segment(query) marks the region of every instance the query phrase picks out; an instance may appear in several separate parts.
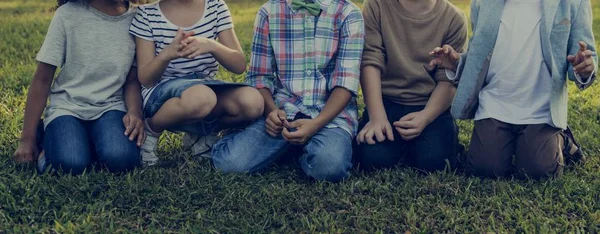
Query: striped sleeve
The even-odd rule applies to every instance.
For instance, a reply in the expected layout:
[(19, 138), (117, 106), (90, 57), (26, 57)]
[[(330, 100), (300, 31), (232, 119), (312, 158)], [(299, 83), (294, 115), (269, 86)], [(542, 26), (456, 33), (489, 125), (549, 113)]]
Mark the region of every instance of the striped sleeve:
[(216, 25), (217, 29), (217, 33), (219, 33), (225, 30), (233, 28), (233, 24), (231, 15), (228, 7), (224, 1), (222, 0), (218, 0), (217, 3), (218, 4), (217, 9), (217, 20), (218, 18)]
[(152, 28), (151, 28), (147, 13), (146, 12), (144, 8), (145, 7), (138, 7), (136, 15), (133, 20), (129, 30), (130, 34), (148, 41), (154, 41), (153, 38)]

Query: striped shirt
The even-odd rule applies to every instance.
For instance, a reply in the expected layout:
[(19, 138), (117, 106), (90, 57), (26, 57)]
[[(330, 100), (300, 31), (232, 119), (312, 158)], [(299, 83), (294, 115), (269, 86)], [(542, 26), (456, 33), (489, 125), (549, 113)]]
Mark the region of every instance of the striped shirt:
[(268, 88), (271, 92), (278, 107), (285, 111), (288, 119), (292, 119), (300, 112), (315, 119), (323, 109), (334, 88), (342, 87), (354, 94), (352, 100), (336, 118), (325, 127), (329, 128), (341, 128), (345, 130), (352, 136), (356, 135), (358, 118), (356, 96), (358, 92), (360, 72), (360, 65), (364, 43), (364, 23), (360, 9), (348, 0), (314, 0), (322, 6), (320, 16), (313, 16), (305, 9), (293, 10), (286, 0), (270, 0), (259, 10), (255, 23), (251, 62), (246, 82), (258, 88)]
[[(155, 54), (157, 55), (166, 47), (171, 43), (176, 34), (179, 27), (171, 22), (165, 17), (160, 8), (159, 3), (151, 5), (140, 6), (132, 22), (129, 32), (133, 35), (142, 39), (155, 42)], [(219, 33), (225, 30), (233, 28), (233, 24), (229, 10), (227, 6), (223, 0), (206, 0), (204, 14), (197, 23), (190, 27), (181, 27), (186, 32), (194, 32), (196, 37), (203, 37), (211, 39), (217, 39)], [(179, 58), (171, 61), (168, 65), (161, 79), (160, 84), (174, 78), (182, 77), (194, 73), (201, 73), (210, 79), (214, 79), (218, 70), (219, 65), (216, 59), (210, 54), (204, 54), (192, 59), (184, 58)], [(142, 87), (142, 95), (144, 99), (144, 105), (152, 92), (156, 86), (149, 88)]]

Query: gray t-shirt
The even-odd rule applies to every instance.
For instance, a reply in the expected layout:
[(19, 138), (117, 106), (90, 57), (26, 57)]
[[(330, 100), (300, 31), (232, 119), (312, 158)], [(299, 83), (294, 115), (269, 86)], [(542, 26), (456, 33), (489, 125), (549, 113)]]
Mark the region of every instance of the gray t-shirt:
[(83, 120), (93, 120), (97, 119), (106, 112), (111, 110), (126, 111), (126, 107), (124, 103), (123, 87), (134, 60), (135, 52), (135, 42), (133, 37), (128, 33), (135, 11), (131, 10), (119, 16), (109, 16), (90, 6), (77, 2), (70, 2), (58, 8), (51, 22), (43, 45), (36, 59), (40, 62), (62, 68), (51, 88), (48, 105), (45, 112), (44, 125), (46, 126), (57, 117), (68, 115)]

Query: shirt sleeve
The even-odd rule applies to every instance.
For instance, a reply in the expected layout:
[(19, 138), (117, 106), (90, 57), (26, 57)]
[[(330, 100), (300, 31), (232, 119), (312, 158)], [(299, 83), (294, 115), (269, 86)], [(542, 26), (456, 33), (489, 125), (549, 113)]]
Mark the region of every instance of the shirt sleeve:
[[(598, 62), (595, 40), (592, 28), (592, 23), (593, 22), (591, 1), (587, 0), (583, 0), (579, 7), (579, 11), (575, 18), (574, 22), (572, 23), (568, 43), (568, 54), (575, 55), (579, 52), (579, 42), (582, 41), (587, 44), (588, 50), (592, 51), (592, 57), (595, 65), (597, 66)], [(584, 80), (574, 73), (573, 66), (568, 62), (568, 75), (569, 79), (575, 81), (579, 89), (583, 90), (587, 88), (592, 84), (596, 77), (596, 72), (592, 73), (588, 79)]]
[(67, 45), (66, 30), (63, 21), (62, 12), (60, 8), (56, 13), (51, 22), (49, 27), (43, 44), (36, 58), (37, 61), (58, 67), (62, 67), (64, 65), (66, 56), (66, 43)]
[(252, 50), (249, 69), (246, 79), (246, 83), (255, 87), (258, 89), (265, 88), (269, 89), (273, 95), (274, 91), (274, 81), (275, 79), (273, 66), (274, 62), (273, 50), (270, 42), (269, 31), (269, 24), (267, 15), (264, 9), (261, 9), (257, 15), (254, 27), (254, 33), (252, 45)]
[[(450, 26), (448, 35), (443, 43), (449, 45), (453, 48), (459, 53), (463, 53), (467, 50), (468, 32), (468, 26), (466, 16), (463, 14), (458, 14), (453, 20)], [(454, 74), (452, 78), (447, 75), (450, 73), (445, 70), (447, 69), (438, 69), (435, 74), (436, 81), (444, 81), (448, 82), (456, 80), (456, 74)]]
[(217, 9), (217, 18), (218, 18), (216, 26), (217, 28), (217, 33), (233, 28), (233, 24), (231, 14), (228, 7), (224, 1), (220, 0), (219, 0), (217, 4), (218, 4)]
[(340, 31), (340, 38), (338, 48), (338, 54), (334, 71), (331, 78), (328, 83), (328, 89), (332, 90), (337, 87), (341, 87), (346, 89), (355, 95), (357, 95), (360, 81), (360, 71), (361, 61), (365, 39), (365, 33), (363, 17), (359, 9), (352, 9), (351, 11), (345, 19)]
[(145, 7), (138, 7), (137, 12), (133, 20), (129, 30), (129, 33), (135, 36), (148, 41), (154, 41), (153, 38), (153, 34), (149, 19), (148, 20), (148, 15), (144, 8)]
[(378, 1), (370, 0), (366, 2), (363, 11), (364, 20), (365, 28), (365, 43), (362, 62), (361, 67), (369, 66), (373, 66), (378, 68), (382, 73), (385, 73), (385, 60), (386, 62), (385, 53), (385, 48), (382, 37), (381, 26), (381, 17), (379, 11)]

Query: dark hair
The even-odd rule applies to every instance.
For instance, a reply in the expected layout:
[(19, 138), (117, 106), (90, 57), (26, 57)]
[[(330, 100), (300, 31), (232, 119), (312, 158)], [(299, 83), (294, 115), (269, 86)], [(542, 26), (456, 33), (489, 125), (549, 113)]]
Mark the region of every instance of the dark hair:
[[(56, 8), (57, 8), (69, 2), (84, 2), (87, 0), (57, 0), (57, 4)], [(131, 7), (130, 6), (130, 4), (128, 0), (123, 1), (125, 2), (127, 8)]]

